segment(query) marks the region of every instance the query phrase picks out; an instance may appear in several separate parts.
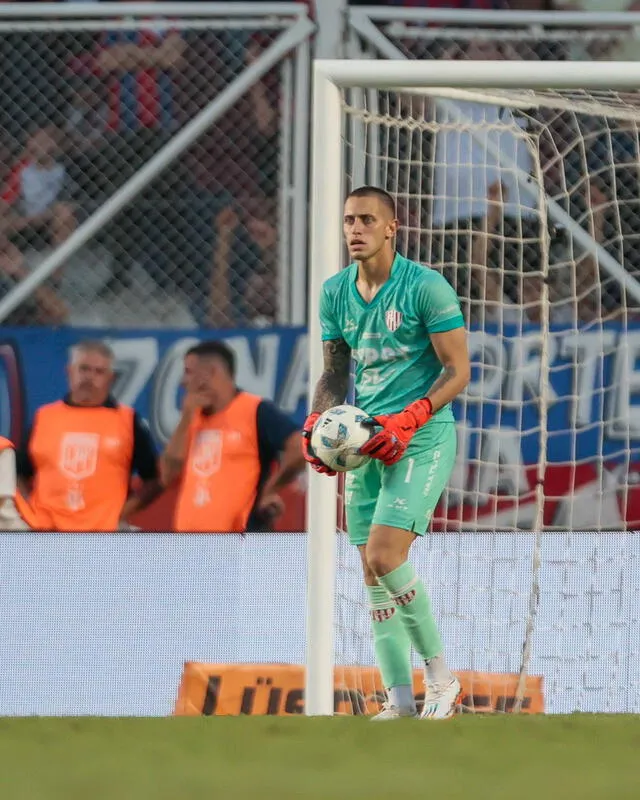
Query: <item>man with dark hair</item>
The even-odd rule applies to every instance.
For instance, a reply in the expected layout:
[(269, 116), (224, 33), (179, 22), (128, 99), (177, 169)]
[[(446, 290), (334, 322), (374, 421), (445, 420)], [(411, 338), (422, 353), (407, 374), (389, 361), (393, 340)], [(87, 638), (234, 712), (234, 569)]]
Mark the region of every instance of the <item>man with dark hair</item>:
[[(265, 529), (284, 508), (278, 492), (297, 477), (304, 468), (297, 425), (270, 402), (237, 388), (235, 380), (235, 354), (227, 345), (219, 341), (207, 341), (193, 347), (185, 354), (183, 383), (186, 391), (181, 419), (161, 458), (161, 476), (166, 487), (179, 477), (181, 481), (173, 528), (179, 532), (238, 532)], [(279, 456), (279, 465), (273, 468)]]
[(354, 198), (377, 198), (386, 208), (393, 219), (397, 218), (396, 204), (391, 194), (383, 189), (373, 186), (367, 185), (358, 188), (354, 190), (348, 195), (347, 199)]
[(230, 375), (235, 378), (236, 364), (235, 354), (232, 349), (220, 341), (204, 341), (190, 348), (186, 353), (186, 357), (193, 356), (200, 358), (216, 357), (222, 360), (226, 366)]
[(431, 517), (448, 480), (456, 459), (456, 433), (451, 403), (469, 382), (470, 369), (465, 330), (458, 299), (443, 275), (396, 252), (395, 243), (399, 224), (393, 201), (382, 191), (363, 186), (346, 199), (343, 218), (344, 237), (353, 262), (323, 283), (319, 311), (323, 345), (324, 370), (317, 383), (303, 435), (306, 458), (318, 473), (334, 474), (315, 454), (309, 443), (315, 424), (323, 412), (346, 401), (352, 360), (355, 364), (355, 404), (370, 416), (377, 431), (359, 451), (371, 460), (346, 475), (344, 498), (349, 539), (360, 551), (371, 616), (375, 651), (389, 701), (375, 719), (388, 720), (417, 714), (412, 687), (411, 646), (424, 662), (426, 688), (422, 719), (444, 719), (453, 715), (462, 687), (447, 665), (428, 593), (408, 557), (413, 542), (427, 532)]

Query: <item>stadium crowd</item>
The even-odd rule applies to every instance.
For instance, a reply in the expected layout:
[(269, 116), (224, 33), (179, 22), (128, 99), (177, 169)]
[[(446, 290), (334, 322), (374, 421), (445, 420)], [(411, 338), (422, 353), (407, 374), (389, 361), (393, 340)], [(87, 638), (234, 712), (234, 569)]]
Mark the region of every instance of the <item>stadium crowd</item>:
[[(0, 37), (0, 50), (5, 66), (0, 104), (0, 294), (6, 294), (115, 192), (189, 120), (228, 85), (275, 37), (269, 32), (172, 26), (170, 20), (149, 19), (137, 27), (98, 31), (5, 32)], [(275, 322), (277, 311), (278, 207), (281, 142), (278, 70), (258, 82), (177, 161), (4, 321), (9, 324), (193, 327), (265, 326)], [(440, 202), (450, 182), (461, 179), (460, 165), (450, 156), (454, 142), (444, 133), (422, 133), (421, 149), (430, 148), (435, 166), (421, 170), (415, 194), (435, 199), (417, 209), (405, 204), (407, 245), (416, 236), (421, 259), (442, 266), (473, 312), (474, 300), (486, 300), (482, 314), (516, 319), (524, 302), (531, 322), (535, 321), (539, 277), (517, 281), (508, 271), (535, 271), (540, 259), (540, 232), (526, 203), (519, 202), (499, 174), (487, 182), (474, 209)], [(546, 187), (610, 254), (634, 274), (638, 268), (638, 139), (635, 128), (613, 129), (604, 119), (557, 113), (553, 119), (508, 112), (513, 125), (544, 125), (549, 132), (539, 140)], [(603, 314), (615, 314), (620, 305), (620, 288), (590, 259), (573, 254), (565, 232), (553, 229), (551, 261), (558, 279), (550, 285), (551, 298), (558, 303), (557, 321), (572, 312), (582, 321)], [(442, 36), (399, 38), (408, 56), (419, 58), (563, 59), (585, 55), (572, 44), (504, 37), (492, 44), (490, 33), (462, 36), (442, 30)], [(597, 9), (596, 0), (352, 0), (352, 4), (464, 9), (540, 10)], [(634, 57), (617, 51), (616, 35), (593, 57)], [(603, 4), (607, 10), (633, 9), (637, 4), (620, 0)], [(398, 132), (398, 154), (409, 152), (413, 142)], [(579, 295), (578, 309), (568, 310), (566, 292)], [(516, 158), (530, 171), (531, 157), (518, 149)], [(487, 158), (469, 143), (471, 161)], [(587, 160), (577, 144), (586, 140), (591, 144)], [(390, 174), (390, 189), (401, 184), (398, 174)], [(481, 112), (490, 116), (495, 110), (487, 105)], [(569, 278), (568, 263), (578, 265)]]

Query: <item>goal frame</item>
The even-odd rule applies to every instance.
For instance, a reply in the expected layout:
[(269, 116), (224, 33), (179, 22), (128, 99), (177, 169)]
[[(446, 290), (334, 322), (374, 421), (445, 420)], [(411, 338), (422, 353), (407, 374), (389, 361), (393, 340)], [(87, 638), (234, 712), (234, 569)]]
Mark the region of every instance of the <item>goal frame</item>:
[[(508, 71), (501, 61), (438, 61), (340, 60), (316, 60), (313, 73), (309, 304), (309, 403), (322, 370), (321, 339), (318, 305), (322, 283), (342, 268), (342, 214), (344, 178), (342, 88), (353, 88), (389, 90), (441, 88), (496, 89), (618, 89), (635, 90), (640, 84), (640, 62), (510, 62)], [(328, 479), (310, 470), (307, 500), (307, 589), (305, 715), (333, 715), (334, 679), (334, 627), (337, 541), (337, 502), (336, 479)]]

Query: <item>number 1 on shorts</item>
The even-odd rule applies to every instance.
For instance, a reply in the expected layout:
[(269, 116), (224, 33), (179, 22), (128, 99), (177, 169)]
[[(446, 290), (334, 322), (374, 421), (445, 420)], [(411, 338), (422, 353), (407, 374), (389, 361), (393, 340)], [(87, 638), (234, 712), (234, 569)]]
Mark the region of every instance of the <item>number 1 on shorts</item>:
[(408, 463), (407, 470), (404, 483), (410, 483), (412, 473), (414, 465), (414, 458), (408, 458)]

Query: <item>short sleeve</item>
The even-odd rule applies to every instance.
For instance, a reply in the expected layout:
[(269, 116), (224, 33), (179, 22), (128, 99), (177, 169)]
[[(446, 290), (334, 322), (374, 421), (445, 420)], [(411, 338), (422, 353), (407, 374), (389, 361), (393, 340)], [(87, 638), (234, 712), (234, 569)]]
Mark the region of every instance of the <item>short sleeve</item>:
[(18, 477), (26, 480), (33, 478), (35, 474), (35, 470), (30, 453), (30, 442), (32, 433), (32, 429), (30, 429), (21, 446), (22, 447), (16, 449), (16, 469)]
[(135, 411), (133, 421), (133, 441), (134, 439), (132, 462), (132, 470), (144, 481), (156, 480), (159, 476), (156, 450), (148, 424)]
[(270, 462), (282, 451), (288, 438), (294, 433), (299, 432), (299, 426), (288, 416), (281, 411), (270, 401), (262, 400), (257, 409), (257, 428), (260, 451), (265, 454), (266, 460)]
[(430, 272), (428, 280), (423, 280), (418, 290), (416, 302), (419, 315), (429, 333), (437, 333), (449, 331), (464, 326), (464, 320), (462, 315), (458, 298), (454, 290), (442, 275), (436, 272)]
[(321, 337), (323, 341), (335, 340), (343, 338), (343, 334), (337, 321), (331, 295), (325, 284), (322, 288), (320, 300), (319, 312), (321, 329)]

